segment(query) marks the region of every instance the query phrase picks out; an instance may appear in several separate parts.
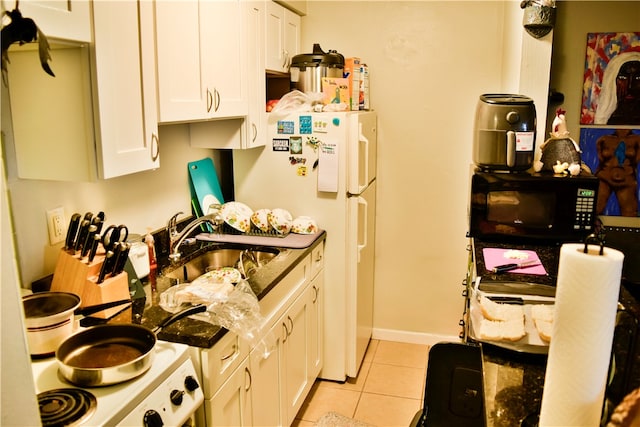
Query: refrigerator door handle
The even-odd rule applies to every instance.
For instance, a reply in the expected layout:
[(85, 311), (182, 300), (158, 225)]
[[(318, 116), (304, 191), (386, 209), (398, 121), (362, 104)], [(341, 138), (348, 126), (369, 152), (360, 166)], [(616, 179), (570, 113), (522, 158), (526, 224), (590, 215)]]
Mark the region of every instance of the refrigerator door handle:
[(364, 206), (364, 213), (363, 217), (364, 217), (362, 222), (359, 221), (359, 224), (362, 224), (363, 236), (363, 241), (361, 245), (358, 241), (357, 250), (358, 248), (357, 257), (357, 262), (360, 263), (362, 250), (366, 248), (368, 243), (368, 204), (366, 200), (362, 197), (358, 196), (358, 204)]
[(364, 153), (363, 157), (364, 165), (364, 174), (358, 174), (364, 178), (364, 182), (358, 182), (359, 190), (359, 194), (366, 188), (369, 183), (370, 178), (369, 175), (369, 151), (370, 147), (368, 138), (364, 135), (363, 130), (363, 125), (361, 121), (359, 124), (359, 143), (364, 145)]

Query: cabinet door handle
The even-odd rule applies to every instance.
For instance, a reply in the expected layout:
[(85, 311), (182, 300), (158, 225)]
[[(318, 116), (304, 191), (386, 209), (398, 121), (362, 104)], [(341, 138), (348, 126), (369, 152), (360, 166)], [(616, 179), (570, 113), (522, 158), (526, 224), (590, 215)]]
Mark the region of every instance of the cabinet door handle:
[(287, 67), (288, 69), (289, 59), (289, 55), (287, 50), (283, 50), (283, 59), (282, 68), (286, 69)]
[(233, 344), (231, 350), (231, 352), (227, 355), (222, 356), (219, 360), (224, 361), (232, 357), (236, 352), (238, 348), (236, 344)]
[[(159, 156), (159, 140), (158, 136), (154, 133), (152, 134), (151, 143), (151, 161), (156, 162)], [(154, 149), (155, 146), (155, 151)]]
[(217, 112), (220, 106), (220, 95), (219, 91), (216, 90), (218, 89), (214, 89), (214, 111)]
[(255, 123), (252, 123), (252, 127), (253, 133), (252, 142), (255, 142), (257, 138), (257, 134), (258, 132), (257, 127)]
[(319, 290), (315, 285), (312, 287), (314, 291), (314, 296), (312, 300), (312, 303), (315, 304), (318, 298), (318, 294)]
[(206, 110), (208, 114), (211, 110), (213, 105), (213, 97), (211, 92), (208, 88), (206, 93), (207, 97), (206, 104)]
[(287, 340), (290, 333), (286, 324), (286, 322), (284, 322), (282, 323), (284, 334), (282, 341), (283, 343)]
[(252, 383), (252, 378), (251, 373), (248, 367), (245, 367), (245, 374), (247, 378), (248, 376), (248, 385), (245, 379), (245, 391), (247, 391), (247, 392), (251, 389)]
[(290, 336), (293, 331), (294, 327), (294, 323), (291, 317), (289, 316), (287, 316), (288, 321), (289, 320), (291, 327), (289, 333)]

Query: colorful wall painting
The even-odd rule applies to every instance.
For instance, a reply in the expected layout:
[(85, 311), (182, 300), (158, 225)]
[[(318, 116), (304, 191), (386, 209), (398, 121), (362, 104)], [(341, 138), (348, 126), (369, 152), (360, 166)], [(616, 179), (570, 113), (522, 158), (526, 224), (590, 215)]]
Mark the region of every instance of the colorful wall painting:
[(640, 32), (630, 32), (626, 33), (587, 33), (587, 41), (580, 125), (635, 125), (640, 124)]

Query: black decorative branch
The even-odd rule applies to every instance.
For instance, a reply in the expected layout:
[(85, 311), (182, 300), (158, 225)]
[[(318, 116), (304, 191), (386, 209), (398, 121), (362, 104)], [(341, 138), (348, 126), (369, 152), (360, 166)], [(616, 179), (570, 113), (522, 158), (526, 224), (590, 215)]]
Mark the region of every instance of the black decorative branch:
[(22, 45), (37, 40), (38, 42), (38, 49), (40, 60), (42, 67), (46, 73), (54, 77), (55, 75), (47, 62), (51, 59), (49, 42), (46, 37), (31, 18), (23, 17), (18, 7), (20, 1), (16, 1), (16, 7), (11, 11), (4, 12), (12, 21), (2, 28), (0, 37), (1, 39), (1, 65), (3, 80), (6, 85), (7, 66), (10, 62), (8, 54), (8, 50), (11, 45), (15, 43)]

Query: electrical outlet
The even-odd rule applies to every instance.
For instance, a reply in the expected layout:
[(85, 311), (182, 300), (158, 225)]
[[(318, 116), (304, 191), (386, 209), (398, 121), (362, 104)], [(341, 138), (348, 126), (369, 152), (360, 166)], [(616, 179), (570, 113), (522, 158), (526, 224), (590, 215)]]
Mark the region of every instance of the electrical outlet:
[(65, 240), (66, 227), (65, 222), (64, 207), (59, 207), (46, 211), (47, 218), (47, 222), (50, 245), (52, 246)]

